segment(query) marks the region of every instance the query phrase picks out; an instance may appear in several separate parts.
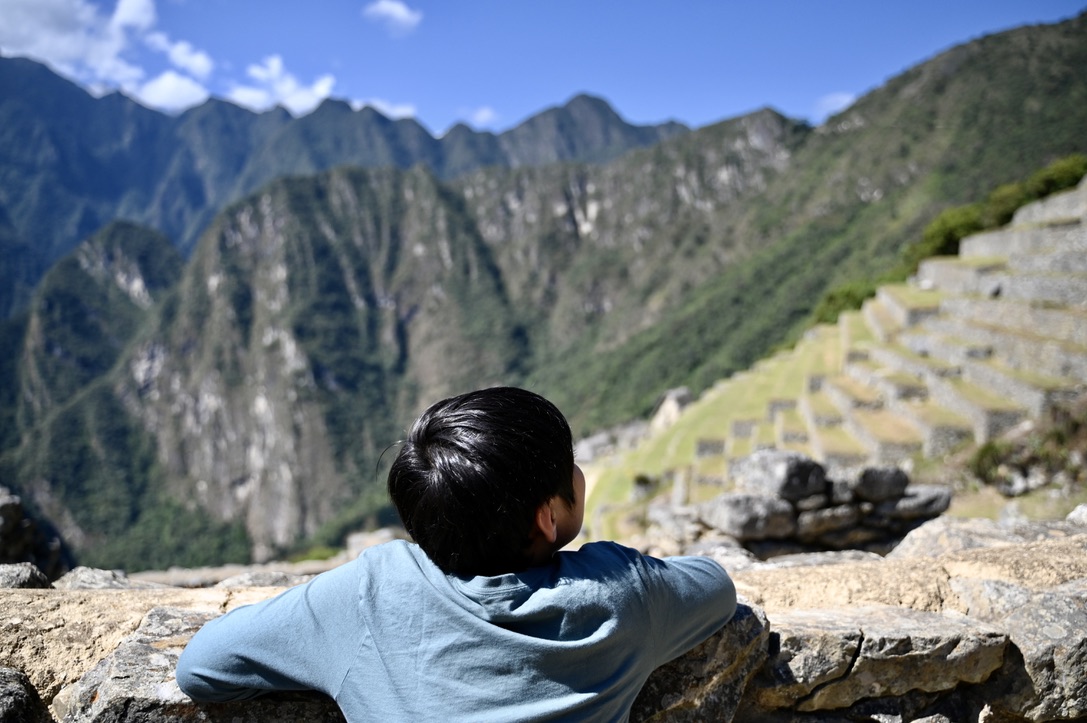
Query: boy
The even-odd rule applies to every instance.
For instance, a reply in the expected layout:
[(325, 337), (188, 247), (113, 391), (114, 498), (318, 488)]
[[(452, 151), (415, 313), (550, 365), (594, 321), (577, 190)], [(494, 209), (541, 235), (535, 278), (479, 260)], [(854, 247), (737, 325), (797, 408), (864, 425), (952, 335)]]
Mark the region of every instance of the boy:
[(735, 612), (735, 588), (725, 571), (712, 559), (692, 557), (657, 560), (611, 542), (589, 543), (576, 552), (558, 552), (581, 531), (586, 481), (573, 459), (570, 428), (556, 407), (535, 393), (513, 388), (491, 388), (435, 403), (415, 422), (387, 477), (390, 496), (415, 544), (399, 541), (371, 547), (354, 560), (263, 603), (238, 609), (211, 622), (195, 635), (178, 662), (177, 682), (195, 700), (222, 701), (249, 698), (271, 690), (319, 689), (334, 698), (349, 722), (444, 719), (451, 721), (624, 720), (650, 672), (715, 633)]

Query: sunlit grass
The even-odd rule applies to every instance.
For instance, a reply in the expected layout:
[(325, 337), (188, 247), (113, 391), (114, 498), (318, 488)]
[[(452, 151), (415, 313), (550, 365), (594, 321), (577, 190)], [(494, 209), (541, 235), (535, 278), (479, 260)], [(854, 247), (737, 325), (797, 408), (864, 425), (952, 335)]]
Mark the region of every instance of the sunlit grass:
[(1013, 505), (1018, 512), (1030, 520), (1062, 520), (1079, 504), (1087, 504), (1087, 488), (1075, 490), (1070, 493), (1057, 493), (1054, 488), (1048, 487), (1033, 491), (1017, 498), (1009, 499), (1003, 496), (992, 487), (980, 485), (961, 491), (956, 491), (946, 514), (951, 517), (999, 519), (1008, 505)]

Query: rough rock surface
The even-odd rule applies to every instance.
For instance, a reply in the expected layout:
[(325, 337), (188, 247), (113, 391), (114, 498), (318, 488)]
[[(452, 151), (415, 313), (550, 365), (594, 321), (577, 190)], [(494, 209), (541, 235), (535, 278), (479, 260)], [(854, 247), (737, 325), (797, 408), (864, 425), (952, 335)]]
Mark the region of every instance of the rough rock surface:
[(47, 708), (42, 701), (27, 676), (20, 671), (7, 668), (0, 668), (0, 721), (7, 723), (51, 723), (52, 719)]
[(750, 679), (766, 662), (769, 630), (766, 618), (761, 610), (741, 603), (731, 621), (720, 631), (689, 652), (657, 669), (646, 682), (631, 710), (631, 721), (667, 720), (672, 721), (701, 721), (710, 720), (728, 723), (734, 719), (740, 699)]
[[(1053, 534), (1037, 542), (1014, 541), (1019, 534), (1033, 538), (1040, 528), (995, 534), (994, 527), (974, 520), (936, 520), (916, 530), (904, 540), (943, 541), (950, 552), (933, 551), (933, 555), (804, 568), (759, 566), (735, 573), (738, 590), (765, 610), (772, 628), (769, 663), (747, 688), (740, 712), (744, 719), (777, 722), (811, 720), (919, 720), (938, 715), (949, 721), (1073, 721), (1087, 715), (1087, 528), (1061, 525), (1041, 526)], [(979, 536), (968, 544), (970, 530), (980, 530)]]
[(762, 450), (737, 461), (732, 467), (730, 473), (737, 491), (782, 499), (794, 502), (825, 493), (826, 473), (823, 466), (802, 454), (780, 450)]
[(269, 596), (275, 590), (185, 590), (168, 588), (159, 590), (9, 590), (0, 595), (0, 666), (21, 670), (27, 675), (43, 700), (49, 703), (63, 687), (76, 682), (96, 664), (116, 649), (122, 639), (134, 631), (151, 607), (172, 606), (220, 614), (239, 605), (254, 602)]
[(155, 583), (136, 581), (129, 578), (122, 572), (114, 570), (103, 570), (79, 566), (70, 571), (54, 582), (52, 587), (65, 590), (122, 589), (148, 589), (162, 586)]
[(635, 543), (644, 550), (656, 554), (691, 554), (710, 545), (719, 546), (722, 537), (729, 538), (762, 560), (794, 553), (833, 550), (863, 550), (884, 554), (895, 547), (907, 533), (946, 511), (951, 500), (950, 488), (931, 485), (911, 485), (907, 473), (896, 467), (873, 467), (862, 469), (851, 479), (828, 479), (824, 467), (801, 453), (777, 450), (760, 450), (737, 461), (729, 470), (735, 489), (694, 506), (658, 503), (647, 509), (648, 531), (645, 540)]
[(774, 626), (779, 637), (779, 649), (768, 665), (770, 684), (754, 690), (758, 701), (768, 707), (785, 707), (805, 711), (844, 709), (864, 699), (900, 696), (914, 689), (935, 692), (952, 690), (962, 683), (980, 683), (1002, 665), (1008, 635), (997, 628), (968, 618), (887, 606), (866, 606), (843, 610), (810, 610), (785, 612), (775, 617)]
[(24, 508), (20, 497), (7, 488), (0, 486), (0, 564), (21, 563), (31, 563), (49, 579), (57, 578), (69, 569), (69, 554), (59, 536), (49, 525), (31, 517)]
[(36, 566), (28, 562), (7, 564), (0, 564), (0, 589), (35, 589), (50, 588), (51, 584), (45, 574), (40, 571)]
[[(948, 551), (888, 559), (858, 552), (792, 556), (733, 571), (742, 602), (735, 619), (709, 640), (653, 673), (632, 711), (632, 720), (764, 721), (774, 723), (845, 721), (982, 722), (1077, 721), (1087, 718), (1087, 528), (1071, 522), (1009, 532), (971, 521), (937, 520), (914, 531), (902, 545), (921, 540), (944, 540)], [(234, 721), (341, 720), (332, 702), (318, 695), (291, 695), (229, 705), (196, 705), (181, 695), (173, 678), (174, 663), (186, 640), (204, 621), (231, 608), (276, 594), (280, 588), (156, 589), (28, 589), (7, 591), (0, 599), (0, 666), (26, 673), (25, 683), (10, 688), (33, 708), (33, 694), (49, 705), (55, 721)], [(717, 558), (731, 547), (724, 542), (706, 550)], [(970, 543), (969, 530), (980, 533)]]
[(74, 686), (65, 690), (54, 700), (53, 708), (60, 720), (74, 723), (88, 721), (138, 721), (142, 723), (168, 723), (181, 720), (193, 720), (228, 723), (263, 723), (267, 721), (343, 721), (343, 716), (332, 700), (317, 693), (269, 696), (245, 703), (203, 705), (195, 703), (180, 691), (174, 678), (177, 660), (187, 641), (214, 613), (159, 607), (151, 610), (134, 633), (125, 638), (113, 653), (100, 662)]

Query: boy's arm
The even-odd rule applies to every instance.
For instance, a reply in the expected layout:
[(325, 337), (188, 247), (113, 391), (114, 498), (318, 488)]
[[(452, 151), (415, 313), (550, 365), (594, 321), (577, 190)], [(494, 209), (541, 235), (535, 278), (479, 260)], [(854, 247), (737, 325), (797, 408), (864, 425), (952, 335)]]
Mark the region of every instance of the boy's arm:
[(364, 631), (358, 613), (358, 577), (355, 564), (348, 563), (266, 601), (237, 609), (208, 623), (192, 638), (177, 662), (176, 679), (181, 690), (195, 700), (206, 701), (244, 700), (274, 690), (320, 690), (334, 697), (354, 658)]
[(735, 613), (737, 603), (735, 586), (725, 570), (713, 558), (693, 556), (660, 559), (643, 557), (656, 584), (651, 587), (652, 603), (651, 621), (659, 652), (664, 660), (671, 660), (697, 645), (722, 627)]

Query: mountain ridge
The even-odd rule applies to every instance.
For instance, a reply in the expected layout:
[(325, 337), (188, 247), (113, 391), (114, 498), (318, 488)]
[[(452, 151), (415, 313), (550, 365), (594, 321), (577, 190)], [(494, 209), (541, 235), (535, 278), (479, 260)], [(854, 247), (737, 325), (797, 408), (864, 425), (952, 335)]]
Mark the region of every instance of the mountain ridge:
[[(600, 164), (567, 162), (514, 168), (484, 167), (448, 180), (418, 164), (408, 169), (342, 167), (272, 180), (227, 206), (206, 225), (177, 283), (151, 310), (113, 366), (38, 425), (0, 431), (0, 440), (30, 440), (0, 450), (0, 469), (32, 500), (85, 533), (95, 532), (115, 503), (126, 517), (106, 528), (112, 547), (83, 547), (107, 567), (129, 558), (167, 518), (230, 546), (242, 528), (249, 551), (261, 558), (304, 540), (322, 541), (384, 515), (377, 458), (424, 405), (441, 396), (496, 382), (530, 386), (558, 402), (578, 435), (646, 414), (663, 389), (687, 384), (696, 392), (796, 338), (821, 294), (844, 279), (880, 275), (943, 207), (976, 197), (1055, 158), (1085, 149), (1082, 128), (1087, 126), (1087, 15), (1061, 25), (1019, 29), (940, 56), (892, 79), (817, 130), (768, 109), (681, 134)], [(183, 197), (232, 180), (225, 161), (215, 177), (194, 172), (198, 158), (214, 151), (221, 114), (195, 109), (184, 128), (209, 146), (163, 160), (191, 173), (170, 177), (177, 219), (194, 218)], [(6, 324), (16, 354), (26, 350), (25, 316)], [(0, 368), (18, 379), (32, 370), (8, 358)], [(268, 139), (287, 127), (268, 115)], [(314, 159), (328, 149), (297, 147)], [(330, 105), (325, 113), (346, 117), (342, 106)], [(87, 477), (81, 470), (119, 471)], [(249, 169), (241, 153), (230, 162)]]
[[(278, 176), (312, 173), (343, 165), (408, 167), (422, 162), (443, 179), (488, 165), (521, 165), (559, 161), (604, 161), (638, 144), (645, 145), (686, 130), (674, 123), (655, 128), (628, 125), (602, 100), (576, 96), (566, 105), (546, 112), (564, 119), (562, 133), (544, 123), (538, 131), (532, 118), (499, 135), (467, 129), (437, 139), (414, 119), (391, 120), (369, 105), (355, 112), (346, 102), (329, 98), (310, 114), (296, 118), (280, 107), (257, 114), (217, 98), (175, 116), (152, 111), (116, 92), (98, 99), (39, 64), (28, 59), (0, 57), (0, 197), (0, 203), (12, 221), (15, 246), (34, 260), (0, 278), (0, 315), (8, 316), (28, 303), (27, 293), (47, 267), (111, 219), (119, 217), (150, 226), (171, 237), (185, 256), (216, 212)], [(584, 136), (585, 141), (573, 142), (569, 136)]]

